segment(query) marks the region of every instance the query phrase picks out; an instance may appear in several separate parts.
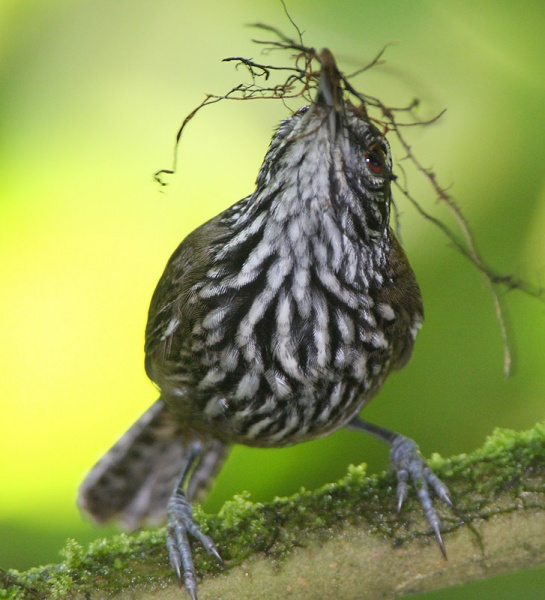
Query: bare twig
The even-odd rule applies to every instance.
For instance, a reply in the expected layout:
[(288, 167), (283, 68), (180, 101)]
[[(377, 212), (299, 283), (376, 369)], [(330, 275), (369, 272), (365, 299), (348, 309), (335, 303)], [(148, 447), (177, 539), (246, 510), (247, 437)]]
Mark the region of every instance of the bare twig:
[[(384, 104), (380, 99), (358, 91), (350, 81), (357, 75), (384, 62), (383, 56), (388, 46), (385, 46), (367, 65), (347, 75), (339, 72), (339, 78), (345, 93), (347, 102), (357, 101), (361, 109), (375, 124), (383, 129), (384, 133), (393, 132), (406, 153), (406, 158), (426, 180), (439, 200), (452, 214), (461, 234), (461, 239), (442, 221), (425, 210), (408, 191), (407, 185), (396, 182), (398, 188), (423, 217), (441, 230), (461, 254), (470, 260), (482, 275), (492, 297), (504, 347), (504, 375), (509, 376), (512, 361), (504, 315), (495, 285), (508, 291), (517, 290), (541, 300), (545, 299), (545, 290), (541, 287), (534, 286), (512, 275), (501, 274), (486, 265), (477, 249), (474, 237), (467, 221), (454, 199), (439, 183), (434, 171), (425, 167), (417, 157), (402, 133), (402, 128), (429, 125), (437, 122), (444, 114), (444, 110), (428, 120), (417, 119), (413, 111), (420, 104), (418, 99), (412, 100), (407, 106), (391, 107)], [(175, 173), (177, 149), (185, 127), (201, 108), (221, 100), (278, 99), (302, 98), (310, 104), (313, 100), (313, 93), (318, 85), (321, 55), (303, 42), (303, 35), (289, 14), (283, 1), (285, 11), (297, 34), (297, 39), (293, 39), (277, 28), (263, 23), (254, 23), (252, 26), (273, 35), (276, 39), (252, 40), (263, 47), (263, 53), (267, 54), (274, 50), (291, 51), (292, 66), (281, 66), (260, 63), (253, 59), (237, 56), (225, 58), (224, 62), (234, 62), (237, 69), (240, 65), (246, 68), (251, 78), (251, 83), (237, 85), (224, 95), (208, 94), (200, 105), (185, 118), (177, 134), (172, 169), (164, 169), (155, 173), (155, 179), (164, 186), (162, 175)], [(278, 84), (271, 85), (270, 80), (273, 73), (285, 74), (285, 79)], [(398, 122), (398, 114), (407, 114), (414, 118), (412, 122)]]

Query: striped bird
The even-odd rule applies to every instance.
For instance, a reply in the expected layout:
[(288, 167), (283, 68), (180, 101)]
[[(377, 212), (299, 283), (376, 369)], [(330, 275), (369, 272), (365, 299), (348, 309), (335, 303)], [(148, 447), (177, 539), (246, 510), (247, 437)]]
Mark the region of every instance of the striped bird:
[(190, 234), (174, 252), (152, 297), (146, 333), (146, 372), (160, 390), (160, 398), (94, 467), (80, 488), (79, 506), (99, 523), (115, 518), (132, 529), (144, 522), (167, 522), (167, 546), (171, 562), (193, 600), (198, 597), (190, 541), (193, 537), (221, 561), (211, 537), (204, 535), (192, 517), (191, 502), (206, 488), (233, 444), (275, 448), (322, 437), (344, 426), (362, 430), (391, 445), (390, 459), (398, 477), (397, 501), (400, 508), (412, 481), (423, 508), (443, 552), (439, 517), (433, 505), (429, 488), (450, 505), (447, 487), (430, 471), (413, 440), (359, 419), (358, 414), (378, 390), (390, 372), (406, 364), (424, 315), (417, 279), (389, 224), (391, 197), (392, 164), (387, 140), (370, 121), (363, 106), (355, 107), (344, 96), (343, 80), (329, 51), (320, 52), (321, 73), (315, 101), (282, 122), (273, 137), (257, 178), (255, 191)]

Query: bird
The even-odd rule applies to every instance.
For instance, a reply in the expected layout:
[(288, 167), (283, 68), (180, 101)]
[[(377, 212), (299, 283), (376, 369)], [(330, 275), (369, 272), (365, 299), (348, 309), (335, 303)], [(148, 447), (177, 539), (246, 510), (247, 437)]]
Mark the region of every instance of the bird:
[(173, 253), (151, 299), (146, 329), (145, 369), (161, 396), (93, 467), (79, 489), (78, 507), (98, 523), (116, 520), (127, 529), (167, 521), (166, 544), (171, 564), (192, 599), (197, 599), (198, 587), (191, 547), (198, 542), (221, 563), (221, 556), (211, 536), (204, 534), (193, 516), (192, 503), (205, 492), (234, 444), (266, 448), (283, 447), (322, 437), (346, 427), (372, 435), (390, 446), (390, 463), (397, 476), (397, 502), (399, 511), (413, 483), (424, 513), (446, 559), (440, 520), (432, 495), (452, 506), (448, 487), (431, 471), (414, 440), (359, 418), (360, 411), (375, 396), (389, 374), (407, 364), (423, 319), (423, 303), (416, 277), (389, 221), (394, 177), (390, 148), (385, 136), (371, 120), (365, 107), (351, 102), (332, 53), (326, 47), (316, 55), (321, 68), (313, 101), (282, 121), (272, 137), (252, 193), (190, 233)]

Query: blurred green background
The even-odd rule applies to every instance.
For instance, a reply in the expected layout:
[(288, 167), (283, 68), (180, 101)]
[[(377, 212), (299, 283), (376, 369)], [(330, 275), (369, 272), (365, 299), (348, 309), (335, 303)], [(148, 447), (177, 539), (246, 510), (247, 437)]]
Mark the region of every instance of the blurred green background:
[[(264, 21), (290, 31), (288, 22), (277, 0), (201, 0), (78, 0), (1, 0), (0, 21), (0, 567), (25, 568), (58, 560), (58, 550), (69, 536), (83, 543), (115, 530), (95, 528), (81, 519), (74, 504), (77, 486), (94, 462), (157, 397), (143, 370), (143, 334), (149, 300), (168, 257), (187, 232), (250, 192), (275, 123), (288, 114), (281, 102), (221, 103), (200, 113), (186, 130), (179, 158), (179, 171), (163, 194), (152, 180), (152, 172), (170, 165), (174, 136), (181, 119), (200, 102), (205, 92), (224, 93), (245, 77), (220, 59), (234, 54), (260, 58), (245, 23)], [(433, 127), (411, 129), (407, 134), (419, 158), (438, 172), (442, 185), (449, 187), (471, 223), (483, 256), (498, 270), (517, 273), (533, 282), (545, 283), (545, 34), (545, 4), (536, 1), (463, 0), (452, 3), (422, 0), (342, 1), (289, 0), (289, 8), (310, 46), (329, 47), (348, 71), (368, 62), (388, 41), (387, 64), (359, 77), (357, 88), (398, 107), (419, 96), (424, 119), (447, 107), (448, 113)], [(468, 452), (480, 446), (495, 426), (524, 429), (544, 418), (545, 349), (545, 305), (515, 292), (504, 297), (516, 354), (516, 371), (506, 382), (502, 375), (502, 347), (492, 303), (480, 276), (433, 227), (416, 214), (403, 197), (398, 197), (403, 240), (425, 296), (426, 318), (411, 365), (392, 378), (365, 412), (366, 418), (416, 438), (425, 455)], [(204, 508), (215, 512), (232, 494), (248, 490), (256, 502), (334, 481), (345, 473), (348, 464), (366, 461), (373, 472), (387, 467), (387, 448), (357, 433), (340, 432), (326, 439), (283, 450), (235, 448)], [(542, 598), (544, 568), (428, 595), (432, 598)], [(449, 220), (426, 185), (411, 175), (410, 189), (428, 209)]]

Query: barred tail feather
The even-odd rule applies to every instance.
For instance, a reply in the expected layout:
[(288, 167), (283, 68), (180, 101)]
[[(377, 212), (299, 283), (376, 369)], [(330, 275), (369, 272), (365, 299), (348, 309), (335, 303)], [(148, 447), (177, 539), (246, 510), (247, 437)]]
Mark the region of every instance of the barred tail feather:
[(182, 425), (174, 420), (162, 401), (158, 399), (98, 462), (88, 474), (79, 489), (78, 502), (80, 509), (98, 523), (117, 519), (125, 529), (134, 529), (145, 523), (158, 524), (166, 520), (167, 503), (181, 476), (181, 472), (188, 446), (198, 442), (202, 447), (202, 454), (188, 482), (188, 498), (193, 499), (206, 488), (224, 460), (226, 452), (225, 446), (216, 440), (202, 440), (202, 435)]

